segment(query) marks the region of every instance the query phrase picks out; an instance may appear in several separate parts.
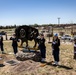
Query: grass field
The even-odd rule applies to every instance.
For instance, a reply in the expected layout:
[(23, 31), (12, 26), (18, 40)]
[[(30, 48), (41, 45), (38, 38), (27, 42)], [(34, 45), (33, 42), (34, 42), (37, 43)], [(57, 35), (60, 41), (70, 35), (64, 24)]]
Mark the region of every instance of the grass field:
[[(32, 72), (29, 71), (31, 70), (27, 70), (26, 72), (26, 68), (23, 67), (22, 66), (22, 70), (23, 68), (25, 69), (21, 71), (23, 72), (15, 73), (16, 72), (12, 73), (11, 74), (11, 69), (14, 67), (15, 69), (15, 66), (12, 67), (13, 66), (7, 66), (9, 65), (2, 67), (0, 67), (0, 75), (75, 75), (76, 73), (76, 60), (73, 59), (73, 44), (67, 44), (69, 45), (65, 44), (61, 44), (60, 49), (60, 64), (59, 62), (60, 66), (56, 67), (52, 66), (51, 63), (53, 60), (52, 52), (51, 45), (51, 44), (46, 43), (46, 51), (47, 49), (46, 58), (47, 64), (43, 67), (39, 66), (41, 63), (37, 62), (34, 62), (36, 63), (34, 64), (39, 63), (37, 64), (39, 67), (34, 70), (34, 68)], [(11, 45), (11, 41), (4, 41), (4, 48), (6, 53), (13, 52), (12, 46)], [(9, 59), (15, 59), (14, 55), (4, 55), (8, 58), (7, 59), (11, 60)], [(30, 44), (28, 45), (33, 46), (31, 41), (30, 43), (29, 41)], [(20, 51), (22, 48), (19, 48)], [(4, 62), (6, 60), (5, 58)], [(7, 71), (8, 69), (9, 71), (10, 72)], [(29, 61), (28, 59), (27, 61)], [(23, 62), (25, 62), (24, 60)], [(35, 67), (34, 65), (33, 67)], [(24, 44), (25, 46), (25, 43)], [(26, 63), (25, 64), (26, 66)]]
[[(14, 66), (7, 65), (5, 66), (1, 66), (0, 64), (0, 75), (76, 75), (76, 60), (73, 59), (73, 43), (69, 44), (68, 42), (68, 44), (64, 43), (61, 43), (60, 50), (60, 59), (59, 66), (56, 67), (51, 64), (51, 63), (53, 60), (52, 51), (51, 47), (51, 43), (46, 42), (46, 60), (47, 62), (45, 66), (41, 66), (41, 63), (39, 62), (35, 62), (31, 60), (23, 61), (19, 64)], [(3, 55), (1, 55), (1, 50), (0, 52), (0, 56), (4, 57), (3, 61), (10, 60), (11, 59), (15, 59), (16, 60), (14, 55), (12, 54), (9, 55), (8, 53), (11, 53), (9, 52), (13, 53), (13, 50), (11, 45), (12, 43), (11, 44), (12, 41), (11, 40), (7, 40), (7, 42), (5, 39), (4, 44), (4, 49), (7, 54)], [(29, 41), (29, 46), (33, 46), (33, 44), (34, 42)], [(12, 34), (10, 29), (10, 33), (7, 29), (8, 33), (8, 34), (12, 35), (13, 33), (12, 31)], [(24, 48), (18, 48), (18, 50), (22, 50)], [(27, 63), (31, 62), (31, 64), (30, 65)], [(25, 43), (22, 45), (25, 46)], [(18, 43), (19, 45), (21, 44), (19, 43)], [(46, 40), (48, 40), (47, 38)]]

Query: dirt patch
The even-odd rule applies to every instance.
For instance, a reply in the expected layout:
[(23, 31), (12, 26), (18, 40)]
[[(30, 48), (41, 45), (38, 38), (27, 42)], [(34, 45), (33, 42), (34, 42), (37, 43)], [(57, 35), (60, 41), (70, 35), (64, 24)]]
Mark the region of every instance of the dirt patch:
[(1, 71), (1, 75), (20, 75), (26, 72), (26, 73), (30, 73), (30, 74), (34, 72), (36, 72), (39, 67), (40, 62), (39, 64), (39, 62), (35, 62), (31, 60), (26, 60), (28, 61), (23, 61), (15, 65), (11, 66), (12, 65), (7, 65), (3, 67), (0, 71)]
[(32, 72), (33, 71), (37, 70), (38, 66), (39, 68), (39, 63), (37, 63), (31, 60), (27, 60), (27, 61), (22, 62), (18, 64), (9, 70), (11, 70), (11, 72), (15, 73), (13, 72), (20, 73), (24, 71)]

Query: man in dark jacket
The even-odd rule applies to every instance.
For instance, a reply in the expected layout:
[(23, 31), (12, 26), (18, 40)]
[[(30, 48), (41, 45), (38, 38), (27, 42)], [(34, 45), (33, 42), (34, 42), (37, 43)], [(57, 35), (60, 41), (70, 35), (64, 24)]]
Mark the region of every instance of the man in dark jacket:
[(0, 36), (0, 47), (3, 55), (4, 54), (5, 54), (3, 46), (3, 38), (1, 34)]
[(18, 48), (18, 46), (17, 42), (20, 41), (16, 38), (15, 34), (12, 35), (14, 36), (9, 39), (12, 40), (12, 45), (14, 52), (15, 55), (18, 51), (17, 46)]
[(58, 38), (58, 34), (54, 34), (52, 45), (52, 48), (53, 52), (52, 52), (54, 59), (54, 64), (57, 65), (58, 65), (59, 59), (59, 54), (60, 48), (59, 50), (60, 43), (60, 39)]
[(41, 58), (42, 56), (41, 62), (45, 62), (46, 54), (46, 48), (45, 43), (45, 39), (43, 34), (40, 34), (40, 38), (38, 40), (39, 47), (41, 54)]

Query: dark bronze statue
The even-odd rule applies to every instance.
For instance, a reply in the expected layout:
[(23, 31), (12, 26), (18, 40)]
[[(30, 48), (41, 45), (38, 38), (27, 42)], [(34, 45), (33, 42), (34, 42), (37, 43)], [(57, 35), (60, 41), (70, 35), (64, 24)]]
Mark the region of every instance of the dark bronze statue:
[(37, 42), (36, 38), (38, 37), (39, 33), (37, 29), (30, 26), (23, 25), (25, 26), (20, 26), (15, 29), (15, 32), (17, 39), (21, 39), (21, 45), (20, 45), (21, 47), (23, 43), (26, 42), (26, 47), (28, 47), (28, 40), (32, 41), (33, 39), (35, 42), (34, 48), (35, 47), (36, 47)]

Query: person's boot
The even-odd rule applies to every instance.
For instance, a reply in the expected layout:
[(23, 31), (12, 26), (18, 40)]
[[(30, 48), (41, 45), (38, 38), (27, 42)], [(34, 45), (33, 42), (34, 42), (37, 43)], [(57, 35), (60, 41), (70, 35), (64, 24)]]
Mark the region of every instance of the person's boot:
[(53, 64), (53, 66), (58, 66), (58, 62), (56, 60)]
[(58, 67), (58, 62), (56, 61), (55, 62), (55, 63)]
[(41, 62), (45, 62), (45, 58), (43, 58), (42, 57)]

